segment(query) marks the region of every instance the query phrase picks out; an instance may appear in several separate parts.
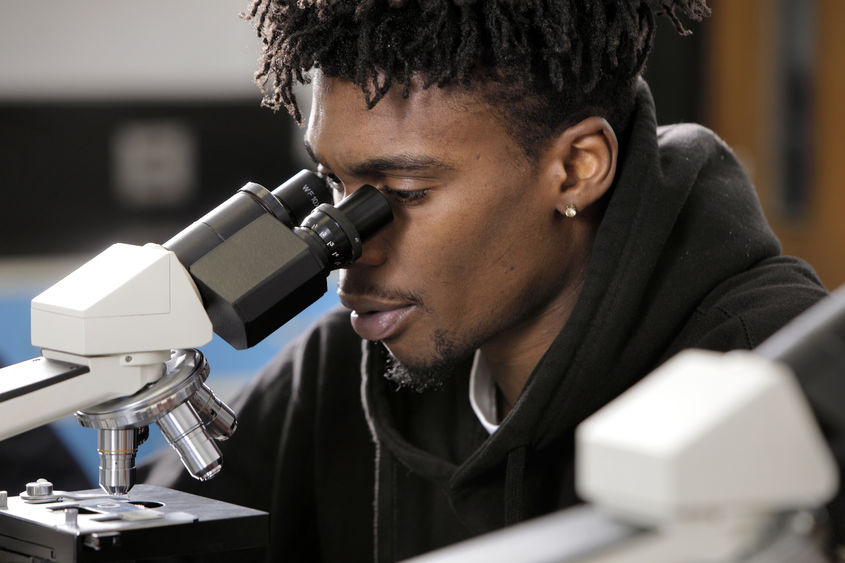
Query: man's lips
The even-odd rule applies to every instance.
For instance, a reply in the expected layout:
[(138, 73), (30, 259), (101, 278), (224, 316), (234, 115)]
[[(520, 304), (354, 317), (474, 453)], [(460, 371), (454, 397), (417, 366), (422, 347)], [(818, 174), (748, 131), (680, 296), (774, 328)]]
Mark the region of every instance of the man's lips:
[(408, 315), (415, 309), (416, 305), (412, 303), (393, 303), (365, 297), (342, 296), (341, 301), (347, 308), (352, 309), (350, 317), (353, 329), (365, 340), (386, 340), (397, 332)]

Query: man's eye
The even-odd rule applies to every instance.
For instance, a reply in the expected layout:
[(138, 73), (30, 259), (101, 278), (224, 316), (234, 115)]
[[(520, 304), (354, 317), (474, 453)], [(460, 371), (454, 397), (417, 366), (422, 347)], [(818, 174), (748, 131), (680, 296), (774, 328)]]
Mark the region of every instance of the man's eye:
[(386, 186), (382, 188), (384, 194), (403, 205), (412, 205), (420, 203), (426, 196), (428, 191), (427, 189), (413, 190), (396, 190)]

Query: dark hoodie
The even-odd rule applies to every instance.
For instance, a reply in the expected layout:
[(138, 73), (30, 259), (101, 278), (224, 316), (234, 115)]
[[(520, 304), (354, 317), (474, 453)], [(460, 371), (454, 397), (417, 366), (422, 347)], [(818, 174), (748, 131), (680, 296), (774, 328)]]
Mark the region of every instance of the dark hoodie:
[[(233, 405), (241, 418), (238, 433), (223, 447), (227, 467), (211, 483), (194, 485), (182, 479), (176, 487), (271, 511), (272, 519), (270, 560), (395, 561), (577, 503), (574, 487), (573, 442), (576, 425), (681, 349), (695, 347), (722, 350), (753, 347), (826, 293), (806, 263), (780, 255), (780, 245), (766, 223), (752, 185), (728, 147), (711, 132), (694, 124), (657, 128), (652, 99), (645, 83), (640, 83), (636, 109), (579, 299), (567, 322), (536, 368), (514, 407), (495, 434), (488, 437), (467, 401), (469, 364), (441, 390), (422, 393), (396, 389), (383, 377), (384, 357), (378, 344), (363, 342), (350, 328), (346, 311), (333, 312), (279, 356)], [(172, 462), (164, 462), (148, 480), (172, 485)]]

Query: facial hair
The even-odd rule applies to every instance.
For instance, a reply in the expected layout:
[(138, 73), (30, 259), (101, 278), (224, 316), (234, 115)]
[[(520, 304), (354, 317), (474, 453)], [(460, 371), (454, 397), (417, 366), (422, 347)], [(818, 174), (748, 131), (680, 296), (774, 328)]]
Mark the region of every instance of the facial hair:
[[(435, 353), (426, 362), (404, 363), (394, 356), (383, 342), (378, 342), (384, 358), (385, 377), (400, 389), (405, 388), (421, 393), (428, 390), (441, 389), (457, 370), (461, 361), (466, 355), (456, 354), (457, 346), (454, 339), (449, 336), (446, 331), (436, 330), (433, 336)], [(388, 290), (380, 287), (356, 282), (355, 278), (348, 276), (342, 276), (339, 285), (339, 292), (372, 296), (417, 304), (421, 309), (425, 309), (425, 305), (419, 295), (412, 293)]]
[(459, 347), (454, 340), (442, 331), (435, 331), (434, 338), (436, 354), (425, 364), (412, 365), (403, 363), (391, 353), (387, 347), (382, 344), (385, 354), (385, 377), (399, 388), (406, 388), (421, 393), (425, 391), (441, 389), (445, 384), (465, 363), (466, 359), (474, 353), (475, 347)]

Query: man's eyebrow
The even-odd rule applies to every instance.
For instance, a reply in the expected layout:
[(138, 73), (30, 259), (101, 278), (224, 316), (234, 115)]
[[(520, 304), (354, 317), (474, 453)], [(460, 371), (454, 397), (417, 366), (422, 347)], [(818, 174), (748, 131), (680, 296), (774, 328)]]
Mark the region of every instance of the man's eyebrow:
[[(430, 156), (409, 154), (398, 154), (373, 158), (352, 164), (349, 168), (349, 172), (356, 175), (363, 175), (396, 171), (412, 172), (427, 171), (449, 171), (454, 170), (454, 166), (447, 162)], [(320, 162), (310, 144), (305, 140), (304, 149), (316, 165)]]
[(350, 173), (357, 175), (364, 175), (376, 173), (395, 172), (406, 172), (449, 171), (454, 170), (454, 166), (442, 160), (425, 155), (405, 154), (397, 154), (368, 159), (350, 166)]

